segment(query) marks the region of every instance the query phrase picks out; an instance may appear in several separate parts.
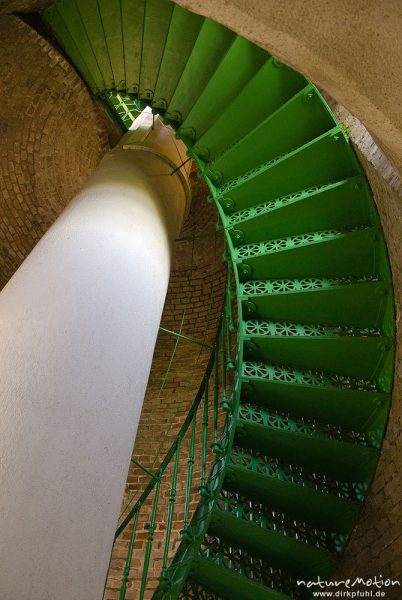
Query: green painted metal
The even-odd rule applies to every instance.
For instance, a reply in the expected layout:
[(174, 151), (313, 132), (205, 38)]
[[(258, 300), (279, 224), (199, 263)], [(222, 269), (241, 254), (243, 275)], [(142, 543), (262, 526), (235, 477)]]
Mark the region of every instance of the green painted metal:
[(220, 510), (215, 509), (211, 521), (210, 534), (219, 538), (225, 537), (229, 543), (246, 549), (254, 556), (264, 558), (279, 566), (284, 567), (291, 573), (298, 576), (313, 579), (319, 576), (323, 578), (329, 577), (333, 569), (335, 557), (328, 552), (302, 543), (283, 535), (266, 529), (258, 525), (236, 517)]
[(194, 144), (191, 151), (200, 158), (211, 160), (245, 136), (250, 131), (258, 126), (260, 122), (278, 109), (306, 85), (306, 81), (304, 77), (290, 69), (284, 68), (278, 61), (267, 54), (265, 63), (256, 74), (232, 100), (215, 122), (213, 127), (206, 131)]
[(173, 4), (169, 2), (160, 2), (160, 0), (147, 0), (145, 6), (143, 26), (142, 47), (140, 76), (139, 97), (144, 100), (149, 101), (152, 99), (156, 83), (160, 63), (163, 56), (173, 12)]
[(144, 105), (137, 99), (131, 97), (131, 96), (107, 92), (102, 97), (107, 108), (112, 112), (121, 124), (124, 131), (128, 130), (138, 115), (142, 112)]
[[(265, 52), (241, 37), (236, 37), (217, 68), (202, 91), (178, 130), (177, 135), (192, 140), (199, 138), (210, 126), (225, 108), (232, 98), (242, 91), (244, 86), (259, 68), (265, 59)], [(236, 64), (236, 69), (233, 69), (233, 64)], [(210, 102), (212, 97), (214, 101)]]
[(136, 3), (131, 0), (120, 0), (121, 18), (121, 34), (124, 57), (124, 68), (127, 94), (138, 94), (139, 90), (141, 63), (143, 36), (143, 26), (145, 11), (145, 0), (136, 0)]
[[(125, 598), (138, 517), (145, 502), (156, 495), (165, 478), (169, 481), (166, 543), (164, 547), (160, 583), (153, 599), (199, 598), (258, 599), (309, 598), (314, 590), (301, 590), (294, 579), (298, 574), (330, 576), (357, 520), (375, 470), (389, 410), (393, 376), (394, 316), (391, 274), (380, 223), (368, 183), (348, 140), (316, 88), (303, 76), (224, 27), (167, 1), (154, 0), (56, 0), (42, 15), (92, 91), (107, 101), (125, 128), (134, 116), (129, 104), (138, 98), (163, 115), (188, 146), (188, 155), (196, 161), (218, 211), (226, 242), (225, 259), (229, 264), (226, 296), (222, 320), (199, 392), (177, 438), (144, 491), (117, 529), (116, 539), (134, 523), (119, 596)], [(178, 550), (169, 564), (177, 481), (185, 483), (184, 525)], [(147, 569), (154, 552), (152, 536), (157, 517), (157, 504), (154, 500), (139, 597), (147, 592)], [(197, 493), (198, 509), (190, 519), (190, 506)], [(209, 475), (206, 466), (211, 455), (215, 458)]]
[(189, 58), (201, 27), (204, 19), (200, 16), (189, 12), (178, 5), (174, 5), (173, 12), (162, 60), (159, 67), (157, 80), (155, 86), (152, 106), (156, 109), (164, 111), (170, 103), (179, 80)]
[(191, 53), (183, 70), (165, 114), (166, 118), (175, 123), (182, 123), (188, 114), (215, 70), (217, 66), (227, 50), (235, 36), (232, 32), (212, 21), (205, 19), (201, 27)]
[[(201, 589), (197, 589), (197, 587), (189, 586), (190, 598), (233, 598), (233, 600), (287, 600), (288, 596), (279, 593), (251, 581), (246, 578), (233, 573), (229, 570), (217, 568), (210, 560), (203, 558), (197, 558), (194, 562), (191, 573), (191, 580), (201, 585)], [(202, 596), (202, 589), (207, 589), (211, 595), (207, 594)]]
[(177, 332), (175, 332), (160, 326), (159, 330), (169, 334), (170, 335), (190, 342), (194, 344), (202, 346), (207, 348), (211, 348), (211, 346), (193, 338), (188, 336), (183, 335)]

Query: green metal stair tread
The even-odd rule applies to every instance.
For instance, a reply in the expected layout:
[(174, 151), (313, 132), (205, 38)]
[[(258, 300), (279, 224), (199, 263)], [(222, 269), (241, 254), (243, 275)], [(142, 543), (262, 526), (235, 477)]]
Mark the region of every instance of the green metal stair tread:
[(155, 87), (152, 103), (153, 108), (165, 110), (170, 102), (182, 73), (190, 55), (204, 20), (204, 17), (188, 11), (175, 3), (163, 55), (160, 65), (158, 76)]
[(194, 140), (200, 137), (205, 130), (209, 128), (216, 118), (224, 110), (227, 105), (245, 86), (266, 59), (267, 52), (242, 37), (236, 37), (220, 63), (183, 122), (177, 132), (177, 136)]
[(334, 183), (328, 183), (295, 192), (287, 196), (275, 199), (264, 204), (260, 204), (241, 211), (224, 216), (224, 224), (230, 233), (233, 242), (236, 246), (240, 243), (256, 243), (268, 238), (279, 237), (328, 229), (343, 229), (373, 223), (372, 212), (369, 207), (370, 193), (367, 183), (361, 175), (338, 181)]
[(325, 578), (329, 577), (335, 564), (335, 557), (326, 551), (293, 539), (282, 534), (264, 529), (256, 524), (237, 518), (222, 511), (214, 509), (208, 532), (231, 544), (237, 545), (254, 556), (265, 559), (293, 574), (310, 578), (319, 576)]
[[(84, 62), (87, 68), (82, 74), (90, 72), (90, 77), (87, 78), (88, 84), (94, 83), (96, 87), (90, 87), (94, 93), (107, 89), (107, 87), (102, 70), (102, 65), (98, 65), (98, 59), (93, 48), (87, 32), (87, 24), (83, 22), (79, 8), (75, 1), (65, 2), (58, 0), (44, 13), (45, 18), (51, 26), (56, 27), (58, 32), (62, 32), (64, 28), (68, 31), (68, 36), (62, 35), (62, 44), (66, 52), (72, 58), (77, 56), (78, 52), (82, 60), (80, 63), (82, 69)], [(100, 58), (107, 68), (107, 57), (105, 56)], [(102, 45), (102, 35), (98, 43)], [(111, 76), (111, 72), (109, 70), (109, 80)]]
[[(380, 328), (387, 306), (390, 293), (390, 283), (382, 280), (358, 280), (352, 283), (334, 282), (327, 286), (317, 287), (321, 284), (317, 281), (317, 286), (314, 290), (315, 277), (309, 290), (307, 277), (306, 280), (279, 280), (278, 289), (282, 281), (289, 282), (289, 290), (272, 293), (247, 293), (250, 288), (244, 286), (254, 282), (250, 282), (242, 285), (240, 299), (244, 301), (243, 314), (250, 318), (265, 318), (273, 320), (290, 320), (321, 323), (326, 323), (330, 325), (348, 325), (360, 327), (376, 327)], [(303, 281), (307, 281), (306, 286), (303, 290)]]
[(352, 231), (321, 231), (267, 241), (238, 247), (235, 252), (235, 262), (241, 280), (272, 278), (327, 277), (374, 275), (379, 274), (383, 244), (376, 228), (365, 228)]
[[(340, 127), (336, 127), (289, 153), (262, 164), (251, 171), (247, 172), (216, 189), (216, 198), (224, 208), (229, 198), (235, 210), (251, 207), (262, 201), (266, 202), (302, 189), (354, 176), (359, 173), (360, 168), (348, 143)], [(289, 179), (289, 172), (293, 174)]]
[(88, 84), (93, 93), (98, 93), (103, 87), (103, 81), (100, 75), (97, 80), (93, 75), (90, 68), (81, 53), (80, 49), (77, 45), (61, 15), (60, 15), (56, 4), (52, 4), (43, 12), (43, 17), (60, 43), (66, 53), (70, 58), (83, 78)]
[(330, 531), (326, 531), (290, 514), (272, 507), (269, 503), (256, 500), (237, 492), (222, 488), (215, 506), (216, 510), (229, 514), (248, 523), (252, 523), (265, 530), (286, 536), (301, 543), (321, 549), (334, 555), (338, 555), (345, 547), (347, 535)]
[(145, 9), (145, 0), (137, 0), (134, 2), (131, 0), (121, 0), (121, 11), (122, 33), (124, 60), (126, 87), (128, 93), (138, 94), (140, 77), (144, 17)]
[(184, 120), (225, 54), (236, 34), (213, 21), (205, 19), (201, 27), (192, 51), (184, 68), (166, 112), (165, 117), (170, 120), (180, 123)]
[(247, 384), (242, 391), (245, 401), (251, 400), (257, 404), (268, 407), (274, 410), (287, 411), (296, 417), (315, 418), (320, 421), (356, 431), (364, 432), (368, 430), (373, 419), (382, 408), (389, 405), (390, 398), (388, 394), (381, 392), (360, 391), (327, 387), (287, 384), (261, 379), (252, 379), (245, 377), (242, 382)]
[(341, 481), (366, 482), (370, 479), (378, 457), (378, 451), (372, 448), (337, 440), (320, 438), (304, 433), (282, 430), (247, 421), (243, 419), (238, 419), (235, 437), (235, 442), (245, 447), (260, 451), (267, 455), (279, 458), (294, 465), (298, 465), (316, 473), (322, 473)]
[(213, 181), (224, 183), (254, 168), (263, 162), (271, 160), (278, 156), (292, 151), (302, 146), (336, 126), (336, 122), (312, 84), (307, 84), (304, 88), (273, 113), (260, 123), (239, 141), (209, 163), (206, 172)]
[(115, 89), (122, 91), (126, 90), (126, 79), (124, 57), (124, 50), (122, 34), (122, 15), (120, 3), (111, 3), (110, 0), (98, 0), (98, 8), (101, 19), (104, 34), (112, 72)]
[(226, 467), (226, 473), (223, 488), (232, 491), (240, 493), (249, 498), (267, 504), (273, 508), (318, 527), (325, 531), (331, 531), (345, 534), (350, 532), (361, 509), (361, 503), (330, 494), (318, 491), (310, 487), (299, 485), (295, 483), (278, 479), (265, 474), (258, 473), (241, 466), (231, 465)]
[(83, 0), (85, 1), (74, 0), (85, 30), (87, 36), (88, 44), (92, 51), (104, 81), (104, 90), (111, 90), (116, 89), (116, 84), (114, 77), (111, 60), (108, 47), (103, 23), (99, 5), (97, 0)]
[(277, 364), (297, 364), (299, 368), (314, 368), (325, 371), (332, 371), (342, 373), (349, 376), (375, 380), (380, 372), (387, 355), (391, 350), (393, 341), (391, 337), (383, 336), (360, 337), (350, 336), (270, 336), (252, 335), (245, 338), (253, 343), (246, 344), (244, 354), (246, 359), (263, 361), (268, 359)]
[(212, 592), (220, 595), (228, 600), (290, 600), (289, 596), (283, 594), (253, 581), (231, 570), (216, 565), (206, 558), (198, 557), (192, 563), (190, 574), (191, 579)]
[(296, 416), (285, 411), (274, 410), (268, 407), (258, 405), (249, 398), (246, 402), (243, 398), (239, 406), (238, 418), (247, 422), (256, 423), (275, 430), (303, 433), (316, 438), (342, 441), (352, 444), (358, 444), (372, 448), (379, 448), (377, 441), (370, 431), (366, 432), (358, 432), (340, 427), (337, 423), (336, 425), (322, 422), (313, 417), (308, 418)]
[(160, 2), (160, 0), (146, 0), (145, 7), (142, 43), (141, 64), (139, 86), (139, 98), (149, 102), (152, 100), (158, 75), (160, 65), (164, 51), (173, 12), (174, 5), (171, 1)]
[(220, 116), (213, 124), (196, 142), (190, 151), (204, 159), (211, 160), (240, 139), (259, 124), (265, 118), (276, 110), (290, 98), (306, 85), (306, 79), (300, 74), (281, 64), (271, 56), (251, 80), (236, 97), (232, 99)]

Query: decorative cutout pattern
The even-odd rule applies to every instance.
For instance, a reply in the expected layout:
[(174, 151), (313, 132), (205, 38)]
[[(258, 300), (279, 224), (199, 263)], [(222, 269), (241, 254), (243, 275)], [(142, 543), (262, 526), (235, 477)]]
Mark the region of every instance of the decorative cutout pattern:
[(199, 584), (195, 582), (190, 579), (188, 579), (184, 588), (180, 594), (178, 598), (181, 600), (187, 600), (191, 599), (202, 600), (223, 600), (223, 597), (215, 594), (202, 588)]
[(270, 365), (259, 362), (245, 361), (243, 364), (243, 377), (268, 379), (268, 380), (281, 383), (289, 383), (299, 385), (321, 386), (328, 387), (335, 387), (343, 389), (351, 389), (361, 391), (377, 391), (376, 383), (371, 380), (356, 379), (348, 376), (321, 372), (313, 370), (303, 371), (286, 366)]
[(302, 600), (304, 594), (291, 576), (286, 572), (280, 569), (274, 568), (268, 561), (254, 557), (241, 548), (227, 544), (215, 536), (207, 535), (204, 539), (200, 549), (200, 555), (209, 559), (217, 565), (230, 569), (256, 582), (281, 592), (289, 595), (296, 600)]
[(320, 324), (306, 324), (257, 320), (248, 320), (244, 322), (244, 334), (255, 336), (272, 336), (289, 337), (293, 336), (302, 337), (340, 337), (344, 336), (357, 337), (374, 337), (381, 336), (381, 330), (374, 328), (361, 328), (349, 326), (332, 326)]
[(342, 429), (339, 425), (323, 424), (314, 419), (303, 418), (293, 419), (289, 412), (269, 411), (249, 403), (240, 405), (240, 417), (246, 421), (266, 426), (265, 427), (298, 433), (302, 433), (323, 439), (330, 439), (359, 444), (365, 446), (369, 445), (369, 441), (364, 433), (346, 430)]
[(304, 199), (322, 192), (334, 186), (334, 183), (330, 183), (326, 184), (313, 186), (306, 189), (283, 196), (277, 199), (260, 204), (256, 206), (244, 209), (245, 210), (238, 211), (227, 217), (229, 226), (234, 225), (272, 211), (283, 207), (299, 200)]
[(259, 474), (302, 486), (311, 488), (317, 491), (335, 495), (341, 498), (357, 501), (363, 501), (368, 487), (367, 483), (344, 482), (338, 481), (324, 474), (319, 474), (309, 471), (299, 466), (287, 464), (275, 457), (268, 457), (258, 452), (252, 452), (248, 449), (244, 449), (238, 446), (234, 446), (228, 460), (229, 464), (242, 467)]
[(264, 281), (262, 280), (247, 281), (241, 285), (241, 289), (242, 295), (261, 295), (294, 292), (300, 292), (324, 289), (359, 283), (370, 282), (375, 282), (379, 279), (374, 276), (367, 276), (363, 277), (322, 278), (281, 279)]
[(235, 178), (229, 181), (217, 189), (218, 198), (224, 196), (228, 192), (233, 189), (243, 184), (250, 179), (254, 178), (280, 162), (287, 156), (291, 153), (285, 153), (274, 158), (248, 171), (242, 175)]
[(261, 256), (277, 252), (283, 250), (289, 250), (301, 246), (309, 245), (335, 239), (345, 234), (344, 232), (335, 230), (331, 230), (327, 231), (317, 232), (276, 239), (269, 241), (262, 242), (240, 246), (239, 248), (235, 249), (235, 258), (252, 258), (257, 256)]
[(242, 495), (232, 491), (222, 490), (217, 502), (217, 508), (233, 515), (240, 519), (253, 523), (261, 527), (295, 539), (301, 542), (332, 552), (341, 552), (346, 543), (346, 537), (339, 534), (318, 529), (306, 522), (297, 520), (283, 512), (274, 509), (257, 501), (251, 500)]

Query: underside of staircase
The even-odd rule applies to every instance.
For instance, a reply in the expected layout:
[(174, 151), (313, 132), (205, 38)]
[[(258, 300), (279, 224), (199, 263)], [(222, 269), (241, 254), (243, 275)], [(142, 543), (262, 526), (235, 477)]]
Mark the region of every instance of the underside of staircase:
[(123, 129), (142, 105), (150, 105), (185, 143), (210, 189), (210, 201), (215, 203), (226, 239), (228, 268), (232, 270), (237, 305), (236, 348), (232, 392), (227, 401), (227, 421), (205, 493), (165, 578), (153, 596), (157, 598), (218, 598), (246, 600), (310, 599), (312, 592), (296, 580), (329, 579), (356, 523), (376, 468), (389, 410), (393, 371), (394, 319), (392, 283), (385, 242), (369, 185), (344, 131), (313, 84), (262, 49), (215, 22), (192, 13), (168, 0), (57, 0), (41, 15), (91, 90), (120, 118)]

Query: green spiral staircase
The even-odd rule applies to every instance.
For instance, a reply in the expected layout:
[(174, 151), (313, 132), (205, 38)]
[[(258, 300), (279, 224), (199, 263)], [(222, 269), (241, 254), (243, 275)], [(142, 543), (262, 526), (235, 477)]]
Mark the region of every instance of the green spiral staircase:
[(262, 600), (311, 597), (312, 591), (296, 581), (329, 578), (358, 518), (377, 464), (389, 410), (393, 368), (394, 320), (391, 276), (383, 235), (368, 183), (344, 132), (315, 87), (308, 80), (260, 48), (217, 23), (187, 11), (167, 0), (56, 0), (41, 15), (93, 93), (102, 99), (124, 127), (141, 104), (151, 106), (186, 144), (210, 190), (210, 200), (216, 204), (227, 245), (226, 258), (235, 283), (237, 325), (224, 312), (228, 331), (236, 331), (236, 351), (224, 368), (234, 367), (231, 393), (220, 402), (227, 415), (221, 440), (214, 443), (215, 461), (208, 479), (204, 476), (198, 509), (184, 530), (178, 552), (163, 573), (154, 598), (216, 598)]

